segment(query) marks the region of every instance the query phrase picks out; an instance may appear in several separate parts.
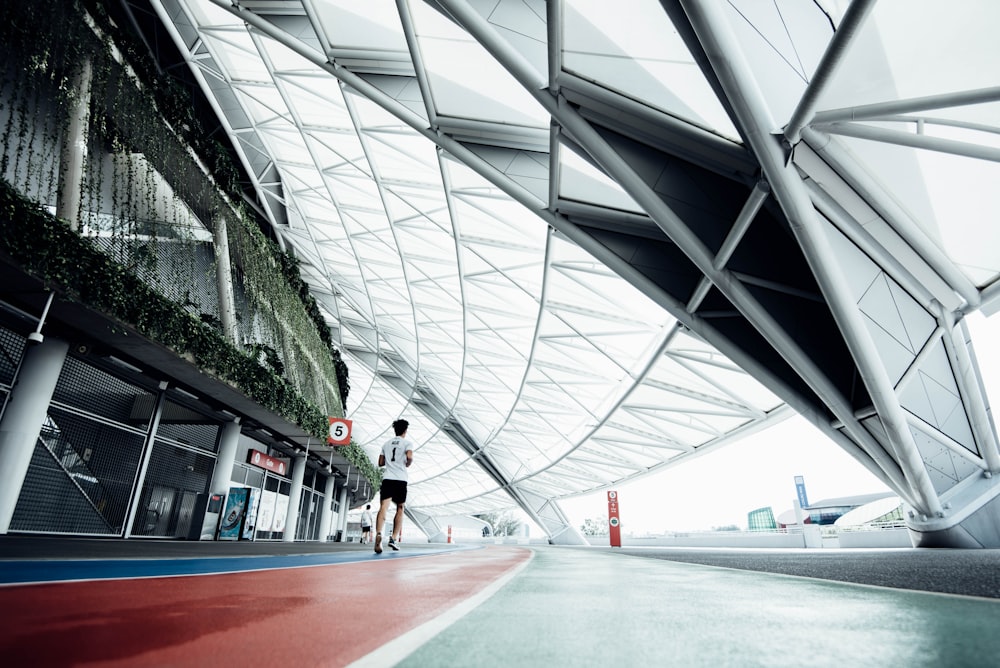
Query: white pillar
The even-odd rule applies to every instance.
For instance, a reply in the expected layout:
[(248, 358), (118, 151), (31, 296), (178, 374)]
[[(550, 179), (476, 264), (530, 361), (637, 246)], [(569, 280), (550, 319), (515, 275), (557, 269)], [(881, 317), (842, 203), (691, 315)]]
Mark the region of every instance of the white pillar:
[[(223, 425), (218, 451), (209, 490), (209, 495), (221, 495), (223, 499), (227, 498), (239, 443), (240, 429), (240, 417)], [(215, 528), (218, 522), (219, 512), (206, 512), (202, 523), (201, 539), (210, 540), (214, 537)]]
[(84, 59), (80, 70), (74, 79), (72, 85), (76, 92), (73, 108), (69, 112), (69, 120), (62, 143), (60, 158), (60, 182), (56, 216), (68, 221), (72, 229), (79, 230), (80, 223), (79, 216), (84, 168), (88, 152), (89, 112), (91, 94), (92, 66), (90, 59)]
[(214, 238), (214, 249), (216, 264), (216, 274), (220, 319), (224, 334), (230, 342), (239, 345), (237, 325), (235, 314), (235, 305), (227, 225), (225, 217), (219, 215), (215, 221), (213, 234)]
[(302, 488), (307, 459), (304, 455), (295, 455), (292, 465), (292, 475), (286, 519), (282, 542), (294, 542), (299, 518), (299, 508)]
[(341, 489), (339, 505), (338, 525), (338, 529), (340, 532), (342, 542), (346, 540), (348, 513), (348, 486), (345, 481), (345, 485)]
[(331, 532), (333, 517), (332, 508), (336, 486), (336, 481), (335, 477), (332, 473), (326, 477), (325, 492), (320, 521), (320, 533), (319, 540), (322, 542), (328, 542), (328, 537)]
[(804, 526), (804, 514), (800, 503), (797, 497), (796, 499), (793, 500), (793, 507), (797, 523), (800, 527)]
[(28, 343), (24, 350), (20, 367), (10, 393), (0, 426), (0, 534), (7, 533), (31, 460), (35, 445), (39, 437), (69, 347), (67, 342), (49, 338), (39, 343)]

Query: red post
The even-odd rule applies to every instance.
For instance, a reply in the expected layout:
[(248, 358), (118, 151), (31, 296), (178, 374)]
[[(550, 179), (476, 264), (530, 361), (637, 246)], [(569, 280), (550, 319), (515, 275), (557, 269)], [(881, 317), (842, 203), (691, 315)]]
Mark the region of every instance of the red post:
[(616, 491), (608, 491), (609, 536), (610, 540), (610, 546), (615, 547), (621, 547), (619, 511), (618, 499)]
[(448, 524), (447, 531), (447, 542), (448, 544), (452, 543), (452, 526)]

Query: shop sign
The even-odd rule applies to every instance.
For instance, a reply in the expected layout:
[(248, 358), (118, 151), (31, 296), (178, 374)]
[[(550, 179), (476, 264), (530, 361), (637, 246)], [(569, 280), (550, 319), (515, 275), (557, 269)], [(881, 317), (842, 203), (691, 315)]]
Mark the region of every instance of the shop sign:
[(248, 453), (248, 463), (275, 473), (284, 476), (288, 469), (288, 463), (284, 460), (270, 456), (258, 450), (252, 449)]

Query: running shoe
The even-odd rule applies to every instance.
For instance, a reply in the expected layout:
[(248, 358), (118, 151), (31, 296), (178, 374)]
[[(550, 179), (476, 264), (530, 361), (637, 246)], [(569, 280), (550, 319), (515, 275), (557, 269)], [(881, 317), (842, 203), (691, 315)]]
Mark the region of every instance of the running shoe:
[[(382, 538), (381, 534), (377, 534), (375, 539), (374, 550), (375, 553), (378, 554), (382, 553)], [(390, 545), (392, 545), (392, 541), (390, 537)]]
[(400, 549), (395, 540), (391, 537), (390, 538), (388, 542), (388, 545), (392, 550), (397, 551)]

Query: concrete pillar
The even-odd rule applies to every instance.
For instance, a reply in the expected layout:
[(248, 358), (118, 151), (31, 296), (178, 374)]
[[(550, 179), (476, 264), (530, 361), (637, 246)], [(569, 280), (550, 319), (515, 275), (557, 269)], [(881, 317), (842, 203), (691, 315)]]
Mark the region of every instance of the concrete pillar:
[(339, 503), (338, 526), (342, 541), (346, 540), (348, 512), (348, 486), (346, 483), (341, 489)]
[(68, 221), (72, 229), (79, 230), (80, 223), (79, 216), (84, 168), (88, 152), (89, 119), (92, 73), (92, 64), (89, 59), (85, 59), (72, 84), (77, 93), (73, 106), (69, 111), (69, 120), (62, 143), (60, 157), (60, 182), (56, 213), (57, 217)]
[(334, 499), (336, 484), (335, 476), (331, 473), (326, 479), (323, 504), (320, 521), (320, 533), (319, 540), (322, 542), (328, 542), (328, 537), (331, 532), (333, 517), (332, 507)]
[(803, 510), (801, 506), (800, 502), (797, 498), (793, 500), (793, 507), (797, 523), (800, 527), (805, 525)]
[(24, 349), (22, 360), (0, 423), (0, 534), (7, 534), (30, 463), (35, 445), (38, 440), (69, 347), (68, 343), (50, 338), (37, 343), (29, 342)]
[(216, 264), (216, 276), (220, 319), (224, 334), (230, 342), (239, 345), (237, 324), (235, 313), (235, 303), (229, 246), (227, 225), (224, 217), (220, 216), (215, 220), (214, 231), (214, 249)]
[(286, 519), (282, 542), (294, 542), (299, 518), (299, 507), (307, 459), (304, 455), (296, 455), (292, 464), (292, 475)]
[[(221, 494), (224, 501), (227, 496), (231, 483), (232, 473), (238, 449), (241, 430), (239, 417), (223, 425), (217, 456), (209, 489), (209, 495)], [(200, 536), (201, 540), (214, 540), (215, 529), (218, 523), (219, 512), (205, 512)]]

